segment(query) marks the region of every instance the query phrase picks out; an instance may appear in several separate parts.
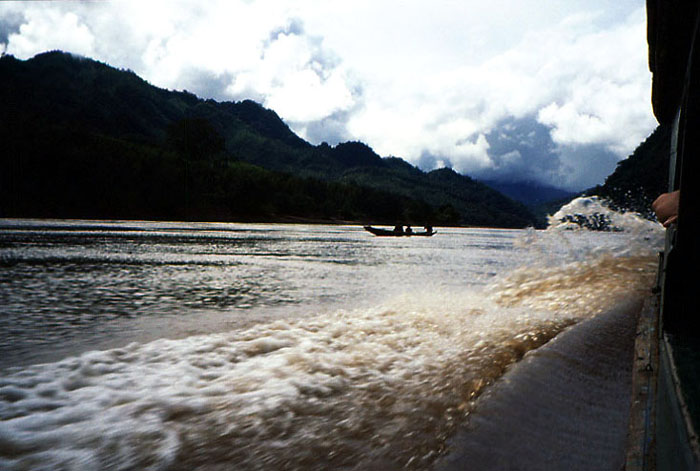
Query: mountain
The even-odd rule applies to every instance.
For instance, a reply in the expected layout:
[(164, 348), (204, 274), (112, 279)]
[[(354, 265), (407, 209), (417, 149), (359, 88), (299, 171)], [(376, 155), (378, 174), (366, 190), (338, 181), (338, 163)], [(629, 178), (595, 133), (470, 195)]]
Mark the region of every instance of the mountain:
[(533, 182), (506, 182), (490, 180), (480, 180), (481, 182), (507, 196), (526, 205), (530, 208), (534, 208), (552, 201), (561, 200), (574, 197), (577, 193)]
[(0, 217), (72, 217), (245, 220), (347, 220), (389, 223), (481, 225), (499, 227), (526, 227), (536, 220), (525, 206), (470, 178), (445, 169), (427, 173), (398, 158), (382, 158), (363, 142), (312, 145), (293, 133), (275, 112), (249, 100), (224, 103), (201, 99), (186, 91), (169, 91), (152, 86), (131, 71), (117, 69), (93, 60), (55, 51), (23, 61), (8, 55), (0, 57), (0, 141), (5, 149), (0, 156)]
[(613, 209), (636, 212), (654, 221), (655, 216), (651, 208), (651, 204), (659, 194), (668, 191), (670, 146), (671, 138), (671, 126), (662, 125), (657, 127), (649, 137), (639, 145), (629, 157), (619, 163), (613, 173), (607, 177), (604, 183), (585, 191), (589, 195), (597, 195), (605, 198)]
[(554, 213), (562, 206), (570, 201), (579, 194), (557, 188), (532, 182), (505, 182), (489, 180), (479, 180), (483, 183), (516, 201), (523, 203), (532, 212), (536, 219), (536, 227), (546, 227), (547, 223), (547, 216)]
[[(579, 193), (585, 195), (596, 195), (602, 197), (608, 206), (616, 210), (625, 212), (632, 211), (652, 220), (656, 219), (650, 204), (661, 194), (668, 191), (670, 146), (672, 129), (667, 125), (660, 125), (640, 144), (628, 158), (619, 162), (616, 168), (606, 179), (604, 183)], [(527, 205), (537, 218), (542, 218), (547, 214), (552, 214), (579, 194), (572, 194), (555, 188), (539, 187), (521, 183), (506, 184), (490, 181), (481, 181), (510, 197)]]

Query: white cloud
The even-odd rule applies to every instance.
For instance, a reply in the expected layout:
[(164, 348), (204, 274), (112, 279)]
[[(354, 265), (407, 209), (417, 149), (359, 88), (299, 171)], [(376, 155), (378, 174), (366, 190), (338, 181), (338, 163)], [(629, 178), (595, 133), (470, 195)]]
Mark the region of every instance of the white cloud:
[(22, 15), (21, 27), (7, 34), (6, 52), (24, 59), (48, 49), (63, 49), (133, 70), (157, 86), (182, 89), (217, 99), (254, 99), (273, 109), (299, 133), (315, 142), (354, 139), (366, 142), (382, 155), (397, 155), (415, 163), (426, 155), (467, 173), (499, 168), (486, 136), (505, 119), (533, 116), (550, 128), (564, 167), (577, 174), (570, 177), (570, 185), (589, 180), (594, 173), (572, 148), (599, 145), (623, 159), (655, 126), (649, 102), (650, 77), (646, 64), (645, 19), (643, 7), (637, 0), (551, 0), (545, 8), (536, 0), (451, 1), (393, 0), (361, 0), (338, 2), (265, 0), (159, 1), (124, 0), (117, 2), (0, 3), (0, 18)]
[(562, 77), (567, 83), (547, 106), (540, 108), (539, 121), (553, 128), (552, 137), (556, 143), (567, 145), (588, 144), (602, 144), (621, 157), (625, 157), (649, 132), (656, 125), (650, 111), (650, 79), (646, 62), (646, 50), (640, 47), (639, 39), (645, 35), (643, 11), (637, 11), (625, 22), (610, 30), (589, 34), (561, 47), (557, 64), (564, 64), (571, 71)]
[[(433, 155), (446, 155), (457, 167), (469, 172), (484, 168), (483, 156), (460, 152), (460, 141), (476, 132), (486, 132), (507, 116), (518, 118), (533, 114), (538, 115), (541, 122), (551, 127), (554, 142), (561, 145), (602, 144), (621, 158), (626, 157), (642, 139), (646, 137), (655, 125), (649, 106), (650, 77), (647, 71), (643, 9), (638, 9), (619, 24), (607, 30), (599, 30), (595, 23), (601, 19), (595, 15), (575, 15), (539, 31), (526, 33), (520, 42), (513, 47), (479, 64), (456, 67), (415, 78), (411, 89), (376, 91), (377, 96), (371, 98), (382, 104), (364, 110), (352, 119), (354, 134), (368, 136), (382, 152), (396, 148), (414, 162), (426, 151)], [(388, 118), (404, 125), (379, 128), (379, 124)], [(389, 111), (395, 109), (402, 118), (394, 120)], [(469, 126), (449, 126), (460, 121), (469, 122)], [(400, 103), (405, 109), (400, 110), (395, 103)]]
[(30, 57), (47, 49), (46, 45), (50, 45), (49, 49), (59, 49), (69, 51), (76, 54), (89, 56), (94, 54), (94, 43), (95, 39), (88, 27), (83, 23), (77, 15), (71, 12), (63, 12), (56, 10), (49, 10), (42, 12), (33, 8), (26, 13), (27, 22), (21, 25), (19, 32), (8, 35), (8, 45), (5, 52), (22, 57)]

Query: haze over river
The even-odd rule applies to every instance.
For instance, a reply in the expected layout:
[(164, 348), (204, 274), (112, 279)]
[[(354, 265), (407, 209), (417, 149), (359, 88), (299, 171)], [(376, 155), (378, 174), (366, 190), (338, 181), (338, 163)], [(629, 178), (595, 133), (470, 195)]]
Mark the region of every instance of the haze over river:
[(645, 294), (654, 281), (657, 230), (623, 232), (549, 231), (439, 228), (435, 237), (378, 238), (355, 226), (9, 220), (0, 220), (0, 469), (235, 469), (240, 470), (427, 469), (445, 450), (447, 440), (473, 411), (473, 400), (503, 374), (506, 368), (568, 327)]

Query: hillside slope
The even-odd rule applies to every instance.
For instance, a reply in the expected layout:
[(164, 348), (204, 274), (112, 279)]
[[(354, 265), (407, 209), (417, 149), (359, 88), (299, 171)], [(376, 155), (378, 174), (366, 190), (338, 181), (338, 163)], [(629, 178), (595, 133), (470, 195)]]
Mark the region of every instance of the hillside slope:
[(0, 57), (0, 137), (6, 150), (0, 158), (3, 189), (0, 195), (0, 216), (159, 218), (280, 220), (287, 217), (321, 219), (344, 219), (391, 223), (398, 222), (523, 227), (533, 224), (534, 218), (526, 207), (473, 180), (452, 172), (426, 173), (397, 158), (381, 158), (368, 146), (359, 142), (314, 146), (294, 134), (277, 114), (252, 101), (222, 103), (200, 99), (190, 93), (163, 90), (149, 84), (130, 71), (118, 70), (100, 62), (59, 52), (49, 52), (23, 62), (11, 56)]
[(638, 146), (628, 158), (618, 163), (616, 168), (603, 184), (586, 191), (586, 194), (600, 196), (608, 200), (614, 209), (637, 212), (650, 219), (656, 218), (651, 209), (651, 204), (658, 195), (667, 191), (669, 176), (669, 161), (671, 130), (670, 126), (658, 126), (650, 136)]

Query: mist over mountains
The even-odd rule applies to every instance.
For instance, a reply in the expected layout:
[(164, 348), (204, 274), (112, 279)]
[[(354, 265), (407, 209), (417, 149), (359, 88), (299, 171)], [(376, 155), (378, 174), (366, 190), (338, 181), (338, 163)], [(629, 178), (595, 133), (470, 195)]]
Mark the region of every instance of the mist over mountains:
[(479, 181), (495, 189), (514, 200), (521, 202), (530, 208), (536, 207), (549, 202), (574, 198), (578, 193), (564, 190), (544, 185), (529, 181), (516, 181), (512, 182), (506, 181), (484, 180)]

